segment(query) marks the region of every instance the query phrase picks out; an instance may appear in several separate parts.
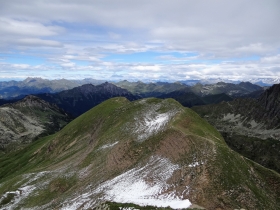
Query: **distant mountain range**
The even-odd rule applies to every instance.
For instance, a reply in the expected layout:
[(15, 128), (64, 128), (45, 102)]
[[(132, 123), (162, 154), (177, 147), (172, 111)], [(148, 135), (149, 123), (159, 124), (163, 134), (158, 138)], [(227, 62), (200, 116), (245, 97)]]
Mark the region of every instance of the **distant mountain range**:
[[(245, 94), (243, 86), (243, 90), (241, 85), (251, 85), (251, 89), (252, 88), (260, 87), (266, 83), (263, 83), (259, 86), (252, 84), (256, 81), (252, 81), (251, 83), (241, 82), (226, 80), (223, 81), (219, 79), (211, 79), (207, 80), (192, 80), (176, 82), (153, 82), (145, 83), (140, 81), (136, 82), (130, 82), (126, 80), (118, 82), (110, 82), (129, 91), (134, 94), (139, 95), (142, 97), (154, 97), (184, 88), (188, 87), (192, 87), (193, 92), (198, 95), (209, 94), (218, 94), (222, 92), (234, 97), (239, 96)], [(104, 80), (87, 79), (79, 80), (65, 80), (67, 79), (50, 80), (39, 78), (28, 78), (22, 81), (14, 81), (0, 82), (0, 99), (9, 99), (16, 98), (20, 99), (27, 95), (31, 94), (48, 93), (53, 93), (60, 92), (64, 90), (68, 90), (86, 84), (90, 84), (97, 85), (101, 84), (105, 82)], [(276, 79), (270, 82), (274, 82), (278, 81)], [(267, 85), (269, 86), (273, 84), (268, 83)], [(267, 79), (263, 81), (269, 82)], [(248, 87), (244, 88), (248, 91)], [(250, 91), (246, 93), (250, 93)]]
[[(246, 82), (243, 80), (244, 81), (226, 79), (218, 78), (208, 78), (210, 79), (192, 80), (183, 80), (179, 82), (192, 86), (196, 84), (197, 83), (204, 84), (202, 85), (209, 84), (215, 84), (219, 82), (230, 83), (234, 84), (238, 84), (242, 82)], [(276, 77), (274, 78), (260, 78), (248, 79), (247, 81), (253, 84), (255, 84), (263, 87), (268, 86), (273, 86), (271, 85), (280, 83), (280, 78)]]
[[(85, 82), (98, 83), (101, 81), (86, 79), (82, 81), (54, 80), (51, 81), (38, 78), (29, 78), (16, 85), (13, 81), (1, 85), (6, 87), (1, 89), (5, 91), (4, 95), (10, 97), (10, 101), (0, 99), (0, 105), (10, 102), (15, 102), (31, 92), (33, 94), (51, 103), (57, 104), (62, 109), (76, 117), (103, 101), (113, 97), (124, 96), (131, 100), (135, 100), (141, 98), (153, 97), (164, 98), (173, 98), (175, 99), (185, 106), (190, 107), (197, 105), (202, 105), (214, 103), (218, 103), (222, 101), (230, 101), (237, 97), (257, 97), (266, 89), (248, 82), (243, 82), (236, 84), (220, 82), (216, 84), (207, 84), (203, 85), (199, 83), (192, 86), (189, 86), (178, 82), (176, 83), (168, 83), (164, 82), (150, 83), (124, 81), (113, 84), (107, 82), (97, 85), (88, 84), (80, 86), (77, 85)], [(8, 87), (8, 83), (13, 86)], [(13, 96), (18, 96), (15, 98), (11, 98)], [(9, 92), (5, 90), (9, 88)], [(74, 86), (78, 87), (70, 88)], [(62, 91), (58, 90), (66, 89)]]
[(179, 102), (184, 106), (186, 107), (190, 107), (209, 104), (215, 104), (224, 101), (230, 101), (234, 100), (233, 98), (224, 93), (216, 94), (213, 95), (199, 96), (192, 92), (188, 89), (182, 89), (180, 90), (174, 91), (169, 93), (160, 95), (158, 98), (162, 98), (163, 99), (168, 98), (172, 98)]
[(27, 95), (31, 94), (46, 93), (52, 93), (59, 92), (65, 90), (71, 89), (78, 86), (85, 84), (100, 84), (106, 81), (90, 79), (78, 80), (70, 80), (62, 79), (54, 80), (50, 80), (39, 78), (28, 78), (22, 81), (16, 81), (0, 82), (0, 98), (12, 98), (17, 97), (22, 98)]
[(171, 83), (163, 82), (149, 83), (145, 83), (140, 81), (136, 82), (130, 82), (126, 80), (116, 83), (114, 83), (115, 85), (128, 90), (129, 91), (133, 94), (136, 95), (138, 95), (144, 98), (149, 97), (157, 97), (163, 94), (169, 93), (173, 91), (179, 90), (187, 87), (187, 85), (180, 83)]
[(242, 82), (238, 84), (219, 82), (215, 84), (207, 84), (203, 85), (199, 83), (195, 85), (190, 87), (191, 91), (200, 96), (212, 95), (224, 93), (232, 97), (239, 97), (256, 91), (260, 91), (264, 89), (263, 88), (257, 85), (255, 85), (249, 82)]
[(121, 81), (123, 82), (114, 83), (118, 86), (128, 90), (134, 94), (140, 95), (143, 97), (155, 97), (159, 96), (163, 94), (168, 94), (171, 92), (179, 90), (184, 89), (185, 93), (187, 90), (194, 93), (199, 96), (212, 95), (224, 93), (228, 95), (233, 97), (237, 97), (254, 92), (255, 91), (260, 91), (264, 89), (257, 85), (255, 85), (249, 82), (242, 82), (238, 84), (220, 82), (213, 84), (205, 84), (197, 83), (191, 86), (182, 83), (176, 82), (178, 83), (163, 83), (165, 82), (149, 83), (137, 82)]
[(72, 115), (73, 117), (77, 117), (95, 106), (108, 99), (115, 97), (125, 97), (129, 100), (135, 100), (141, 98), (132, 94), (128, 91), (110, 83), (106, 82), (95, 86), (91, 84), (88, 84), (73, 88), (73, 89), (62, 91), (58, 93), (52, 93), (54, 94), (47, 93), (41, 94), (37, 94), (37, 96), (50, 103), (53, 103)]
[(220, 82), (216, 84), (211, 84), (203, 85), (199, 83), (193, 86), (188, 86), (181, 89), (177, 90), (158, 96), (160, 98), (172, 98), (178, 101), (184, 106), (189, 107), (210, 104), (215, 104), (224, 101), (231, 101), (235, 98), (240, 97), (252, 98), (257, 97), (264, 92), (264, 88), (257, 85), (254, 85), (248, 82), (242, 82), (238, 84), (234, 84)]

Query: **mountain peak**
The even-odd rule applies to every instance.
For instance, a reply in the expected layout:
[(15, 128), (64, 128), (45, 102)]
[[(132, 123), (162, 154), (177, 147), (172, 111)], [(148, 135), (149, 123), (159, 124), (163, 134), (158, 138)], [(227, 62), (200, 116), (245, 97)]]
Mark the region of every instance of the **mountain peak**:
[(57, 105), (68, 113), (72, 114), (72, 116), (76, 117), (85, 112), (104, 101), (113, 97), (125, 97), (131, 100), (135, 100), (140, 98), (135, 96), (128, 91), (112, 84), (107, 82), (99, 85), (86, 84), (69, 90), (65, 90), (61, 92), (54, 94), (48, 95), (50, 94), (43, 94), (37, 95), (41, 98), (51, 103), (56, 103)]
[(45, 81), (45, 79), (43, 79), (40, 77), (28, 77), (24, 80), (23, 81), (23, 82), (28, 83), (36, 82), (41, 81)]
[(40, 104), (47, 103), (47, 102), (36, 96), (32, 95), (29, 95), (27, 96), (21, 100), (15, 103), (16, 104), (27, 104), (31, 105)]

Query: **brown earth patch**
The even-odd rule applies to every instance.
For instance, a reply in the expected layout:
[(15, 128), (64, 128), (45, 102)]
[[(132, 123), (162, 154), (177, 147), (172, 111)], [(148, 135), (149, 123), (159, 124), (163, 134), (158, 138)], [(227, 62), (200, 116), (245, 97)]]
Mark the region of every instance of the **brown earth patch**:
[(129, 167), (135, 163), (136, 162), (141, 151), (141, 148), (137, 149), (132, 149), (132, 140), (130, 141), (124, 142), (120, 142), (116, 145), (114, 146), (110, 152), (107, 157), (106, 163), (106, 167), (108, 171), (118, 170), (123, 170)]
[(175, 162), (180, 159), (181, 155), (188, 153), (191, 147), (190, 139), (181, 133), (176, 131), (171, 131), (159, 144), (158, 148), (156, 149), (155, 154), (156, 154), (160, 156), (166, 157), (171, 160)]

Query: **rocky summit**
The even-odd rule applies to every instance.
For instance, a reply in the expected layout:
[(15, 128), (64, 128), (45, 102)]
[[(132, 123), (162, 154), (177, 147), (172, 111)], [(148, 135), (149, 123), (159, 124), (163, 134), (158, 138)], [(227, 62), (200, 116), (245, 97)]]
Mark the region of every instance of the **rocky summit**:
[(107, 100), (82, 115), (71, 122), (60, 131), (53, 135), (39, 139), (22, 150), (0, 157), (0, 208), (5, 209), (135, 209), (144, 209), (146, 205), (150, 209), (183, 209), (190, 208), (211, 209), (277, 209), (280, 205), (280, 175), (257, 164), (243, 157), (229, 148), (217, 130), (191, 110), (182, 106), (172, 98), (163, 100), (151, 98), (139, 100), (131, 102), (122, 97)]

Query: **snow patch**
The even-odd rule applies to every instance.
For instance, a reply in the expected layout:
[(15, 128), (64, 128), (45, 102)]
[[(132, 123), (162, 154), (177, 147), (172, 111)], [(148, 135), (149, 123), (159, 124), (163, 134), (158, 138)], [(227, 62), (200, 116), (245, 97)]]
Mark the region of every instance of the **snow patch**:
[[(41, 171), (43, 172), (35, 173), (30, 173), (23, 175), (21, 181), (17, 183), (14, 184), (17, 185), (21, 182), (23, 183), (17, 190), (13, 191), (5, 192), (3, 196), (1, 197), (0, 198), (0, 203), (6, 198), (10, 195), (10, 202), (3, 206), (2, 207), (7, 210), (18, 209), (21, 203), (29, 196), (31, 196), (30, 194), (36, 190), (43, 188), (49, 183), (51, 179), (47, 176), (51, 175), (53, 177), (55, 172), (56, 173), (60, 173), (60, 171)], [(12, 194), (12, 198), (10, 194)], [(37, 208), (40, 209), (42, 208)]]
[[(139, 134), (138, 136), (138, 140), (142, 141), (146, 139), (152, 135), (158, 133), (158, 131), (159, 131), (164, 128), (164, 127), (169, 121), (172, 116), (171, 116), (167, 113), (155, 115), (153, 118), (149, 112), (145, 117), (143, 121), (138, 123), (138, 128), (135, 132)], [(137, 120), (136, 118), (135, 120)]]
[(97, 192), (104, 192), (105, 194), (103, 199), (123, 203), (134, 203), (142, 206), (149, 205), (160, 207), (165, 207), (169, 206), (173, 208), (188, 208), (191, 204), (189, 200), (182, 200), (176, 197), (174, 192), (166, 192), (170, 186), (166, 182), (172, 175), (175, 170), (179, 169), (179, 166), (171, 163), (168, 159), (157, 157), (152, 157), (147, 165), (141, 168), (133, 169), (117, 177), (112, 180), (106, 182), (100, 186), (97, 190)]
[(100, 147), (100, 149), (104, 149), (112, 147), (116, 145), (117, 143), (118, 145), (118, 140), (117, 142), (110, 144), (102, 145), (104, 146)]
[[(105, 182), (91, 192), (85, 193), (69, 201), (63, 205), (63, 210), (70, 209), (70, 210), (79, 208), (86, 209), (86, 206), (91, 207), (95, 205), (99, 201), (111, 201), (121, 203), (133, 203), (142, 206), (150, 205), (160, 207), (167, 207), (169, 206), (176, 209), (187, 208), (192, 204), (188, 199), (182, 199), (182, 196), (176, 196), (176, 192), (173, 190), (171, 185), (167, 184), (167, 180), (172, 176), (174, 171), (180, 169), (179, 165), (171, 163), (168, 159), (153, 155), (145, 166), (132, 169), (118, 176), (111, 180)], [(185, 191), (188, 192), (188, 186)], [(99, 195), (99, 199), (95, 198)]]
[(127, 124), (128, 128), (126, 129), (130, 132), (133, 131), (137, 136), (137, 140), (141, 142), (163, 130), (168, 124), (171, 120), (179, 111), (178, 107), (176, 107), (172, 104), (168, 104), (168, 102), (164, 101), (163, 102), (156, 104), (144, 104), (147, 106), (140, 112), (136, 113), (136, 114), (133, 119), (133, 122), (131, 122)]
[(200, 162), (195, 162), (193, 163), (188, 165), (188, 167), (197, 167), (195, 166), (203, 165), (205, 163), (203, 162), (198, 163)]
[(6, 205), (4, 209), (9, 210), (15, 209), (20, 202), (24, 199), (28, 197), (30, 193), (31, 193), (37, 188), (33, 185), (29, 185), (31, 186), (26, 186), (22, 187), (15, 191), (6, 192), (0, 199), (0, 203), (11, 194), (13, 194), (12, 202), (10, 202)]

